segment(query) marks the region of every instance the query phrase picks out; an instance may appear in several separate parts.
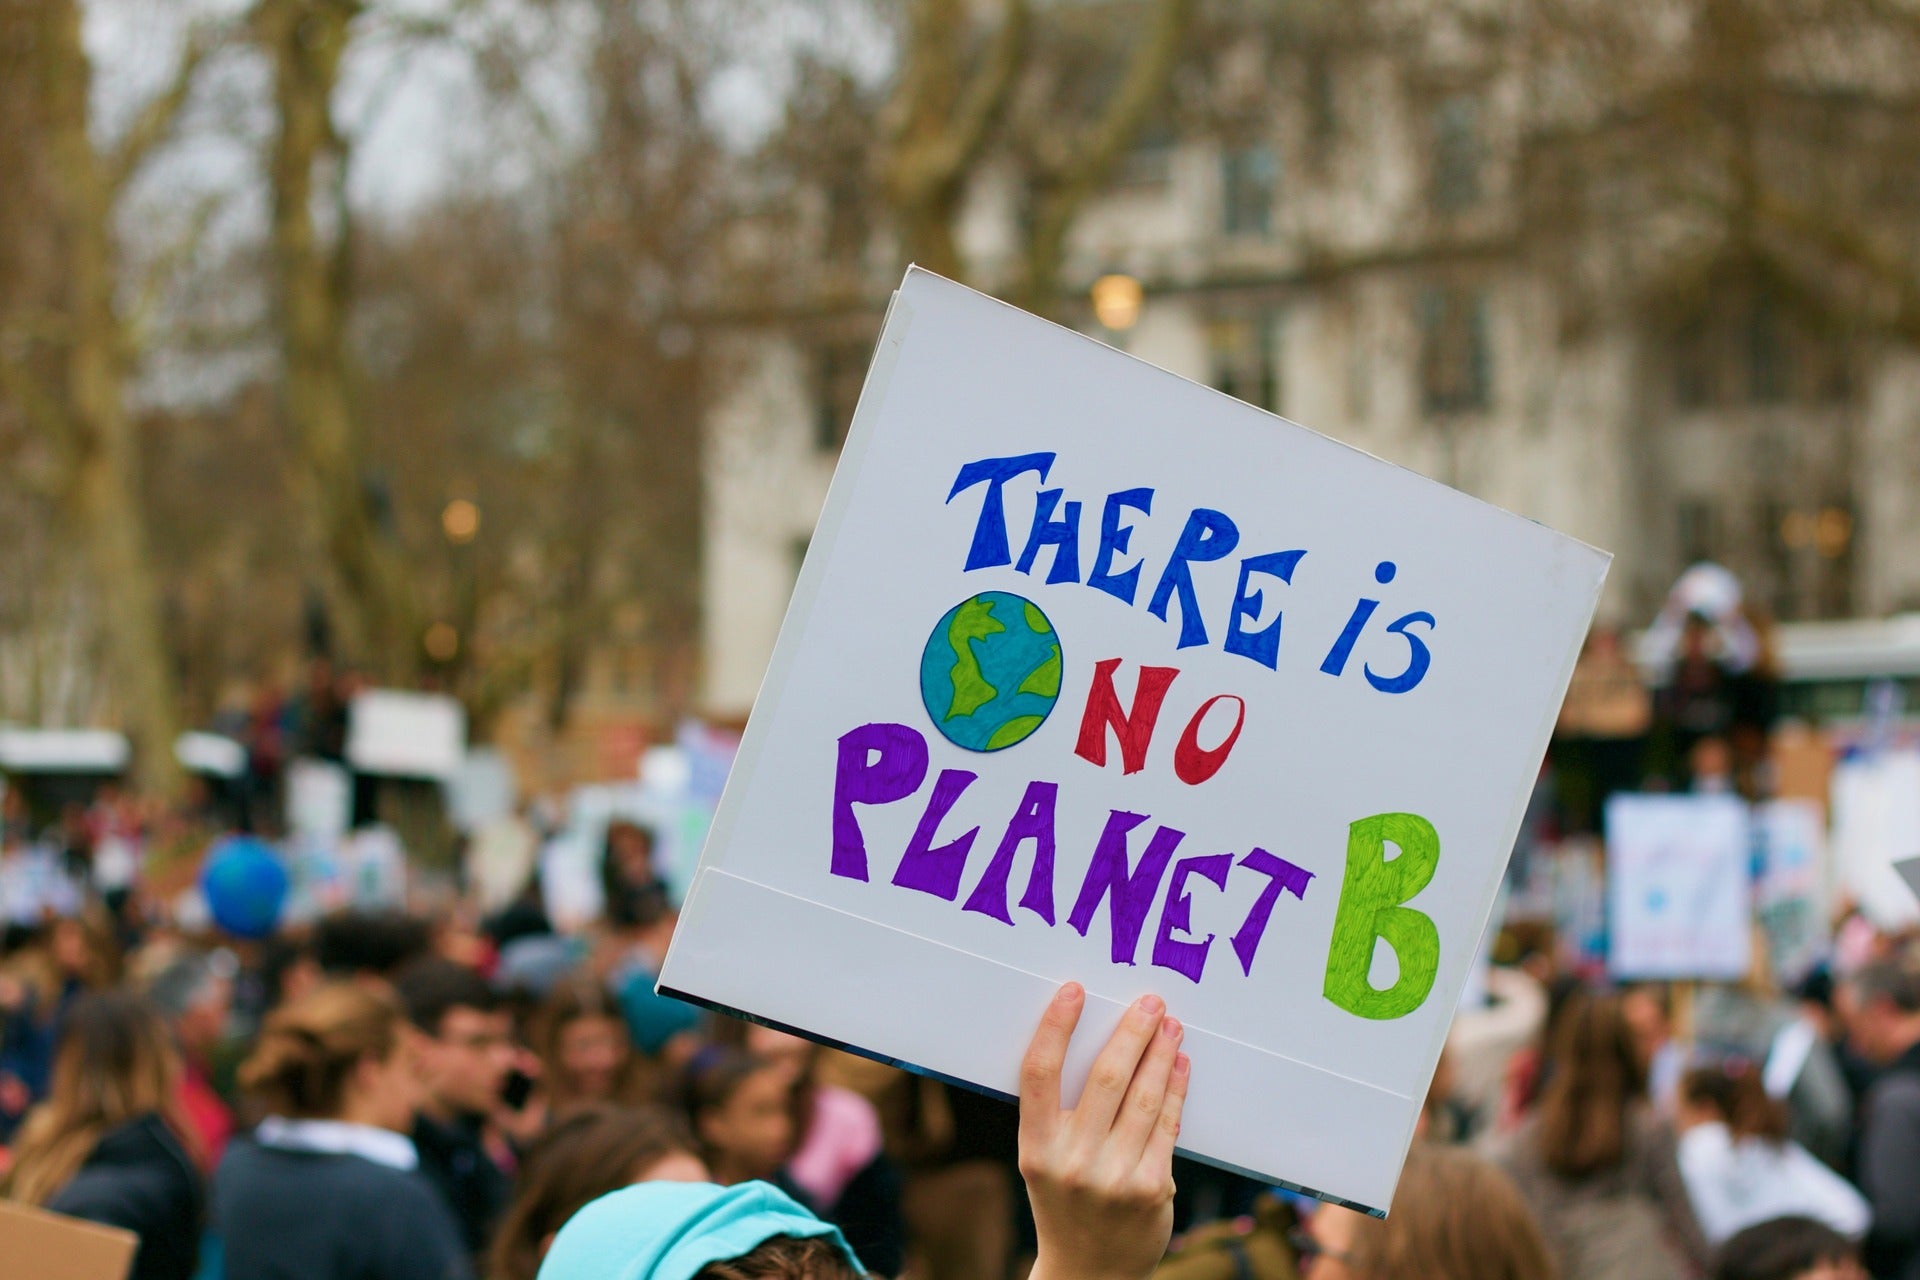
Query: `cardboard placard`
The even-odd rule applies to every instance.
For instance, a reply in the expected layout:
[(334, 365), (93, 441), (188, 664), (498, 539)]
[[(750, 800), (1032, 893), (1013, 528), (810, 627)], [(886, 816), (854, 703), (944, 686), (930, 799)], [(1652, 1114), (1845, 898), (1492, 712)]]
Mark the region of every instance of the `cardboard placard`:
[(88, 1222), (32, 1207), (0, 1200), (0, 1271), (8, 1276), (31, 1277), (35, 1280), (125, 1280), (138, 1248), (139, 1238), (133, 1231)]
[(1724, 795), (1617, 795), (1609, 799), (1606, 812), (1609, 925), (1608, 969), (1615, 977), (1645, 979), (1739, 979), (1747, 974), (1751, 961), (1752, 837), (1747, 805), (1737, 797)]
[(823, 514), (665, 966), (660, 988), (1001, 1094), (1014, 1094), (1024, 1045), (1059, 982), (1081, 980), (1091, 998), (1066, 1071), (1069, 1100), (1128, 1002), (1154, 990), (1184, 1023), (1194, 1076), (1181, 1139), (1187, 1154), (1379, 1212), (1386, 1207), (1604, 576), (1605, 554), (932, 275), (912, 269), (894, 299)]
[(356, 771), (367, 774), (448, 780), (457, 774), (467, 756), (465, 709), (450, 696), (371, 688), (355, 696), (349, 708), (349, 726), (345, 749), (346, 762)]

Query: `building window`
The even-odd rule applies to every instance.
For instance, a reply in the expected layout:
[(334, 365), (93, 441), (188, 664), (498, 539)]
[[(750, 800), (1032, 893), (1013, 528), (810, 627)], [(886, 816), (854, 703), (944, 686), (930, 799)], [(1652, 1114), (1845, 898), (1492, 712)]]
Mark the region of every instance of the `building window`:
[(1755, 405), (1845, 403), (1853, 394), (1849, 354), (1844, 343), (1818, 325), (1798, 318), (1770, 297), (1727, 295), (1690, 318), (1667, 337), (1672, 360), (1674, 400), (1681, 409), (1698, 410)]
[(1480, 200), (1483, 153), (1479, 102), (1470, 95), (1461, 94), (1446, 98), (1439, 105), (1433, 117), (1432, 162), (1433, 201), (1440, 211), (1450, 213), (1471, 207)]
[(864, 381), (870, 348), (865, 342), (853, 343), (842, 340), (821, 345), (815, 352), (814, 442), (817, 448), (826, 452), (837, 452), (845, 440)]
[(1423, 296), (1421, 304), (1421, 379), (1423, 407), (1429, 413), (1484, 411), (1491, 403), (1491, 377), (1486, 298), (1481, 290), (1435, 289)]
[(1684, 499), (1677, 507), (1676, 536), (1683, 564), (1690, 564), (1715, 558), (1718, 544), (1718, 531), (1714, 507), (1709, 501), (1701, 499)]
[(1276, 355), (1278, 319), (1269, 313), (1223, 316), (1212, 321), (1207, 328), (1210, 386), (1268, 411), (1280, 412), (1280, 381)]
[(1272, 212), (1278, 185), (1278, 160), (1272, 148), (1262, 145), (1227, 148), (1222, 155), (1222, 229), (1228, 235), (1267, 235), (1271, 228)]
[(1336, 90), (1330, 56), (1322, 52), (1309, 56), (1306, 79), (1307, 133), (1312, 152), (1317, 158), (1326, 156), (1337, 138), (1338, 126)]

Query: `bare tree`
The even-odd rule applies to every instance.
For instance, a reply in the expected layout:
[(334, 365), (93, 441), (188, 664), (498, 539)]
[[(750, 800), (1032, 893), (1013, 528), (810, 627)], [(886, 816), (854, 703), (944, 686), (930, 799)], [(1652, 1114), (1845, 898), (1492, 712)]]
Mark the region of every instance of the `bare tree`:
[[(89, 132), (92, 68), (81, 40), (81, 8), (74, 0), (45, 0), (32, 12), (32, 75), (45, 184), (60, 282), (48, 316), (10, 316), (10, 345), (22, 350), (0, 358), (6, 388), (24, 409), (44, 444), (45, 488), (84, 556), (121, 714), (135, 746), (135, 783), (148, 794), (170, 795), (180, 780), (172, 749), (179, 722), (177, 694), (140, 492), (141, 452), (127, 400), (134, 342), (116, 301), (122, 264), (112, 225), (118, 203), (130, 180), (171, 132), (208, 46), (201, 33), (190, 40), (167, 87), (150, 100), (116, 142), (103, 153)], [(19, 358), (39, 346), (45, 359)], [(8, 23), (24, 21), (10, 9)]]
[[(330, 578), (334, 598), (364, 657), (384, 680), (409, 682), (420, 664), (423, 623), (387, 498), (369, 464), (369, 440), (364, 418), (355, 403), (347, 332), (351, 302), (351, 214), (345, 194), (350, 150), (334, 120), (334, 94), (361, 0), (260, 0), (252, 14), (253, 32), (272, 65), (275, 132), (267, 165), (272, 206), (270, 257), (283, 366), (282, 404), (298, 450), (294, 484)], [(333, 226), (324, 230), (316, 211), (323, 198)]]

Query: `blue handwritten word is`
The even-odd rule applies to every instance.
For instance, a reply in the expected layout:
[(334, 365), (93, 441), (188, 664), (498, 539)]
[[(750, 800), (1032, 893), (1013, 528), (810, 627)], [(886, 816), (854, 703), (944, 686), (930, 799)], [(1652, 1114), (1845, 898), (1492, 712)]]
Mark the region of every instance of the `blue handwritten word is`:
[[(1082, 501), (1067, 499), (1063, 488), (1041, 488), (1036, 494), (1032, 519), (1017, 559), (1010, 541), (1004, 490), (1009, 481), (1033, 473), (1043, 485), (1058, 455), (1050, 451), (975, 460), (961, 466), (946, 502), (979, 488), (983, 495), (964, 570), (1007, 566), (1031, 576), (1043, 551), (1050, 555), (1046, 583), (1079, 583), (1134, 606), (1139, 600), (1146, 566), (1142, 557), (1126, 562), (1138, 517), (1152, 515), (1155, 492), (1150, 486), (1124, 489), (1105, 495), (1093, 557), (1082, 576)], [(1147, 612), (1167, 623), (1176, 607), (1179, 615), (1178, 649), (1214, 644), (1194, 578), (1194, 566), (1226, 560), (1240, 545), (1239, 525), (1223, 511), (1196, 507), (1188, 513), (1178, 537), (1147, 598)], [(1290, 585), (1308, 549), (1294, 548), (1241, 556), (1232, 601), (1218, 634), (1221, 650), (1278, 669), (1283, 617), (1279, 608), (1265, 625), (1259, 625), (1267, 591)], [(1384, 633), (1404, 640), (1407, 656), (1398, 670), (1360, 666), (1366, 683), (1384, 694), (1404, 694), (1419, 686), (1431, 667), (1432, 654), (1426, 639), (1437, 626), (1433, 614), (1414, 609), (1383, 625)], [(1362, 595), (1318, 663), (1319, 672), (1340, 678), (1383, 600)], [(1382, 589), (1395, 581), (1397, 564), (1385, 559), (1375, 566), (1374, 581)]]

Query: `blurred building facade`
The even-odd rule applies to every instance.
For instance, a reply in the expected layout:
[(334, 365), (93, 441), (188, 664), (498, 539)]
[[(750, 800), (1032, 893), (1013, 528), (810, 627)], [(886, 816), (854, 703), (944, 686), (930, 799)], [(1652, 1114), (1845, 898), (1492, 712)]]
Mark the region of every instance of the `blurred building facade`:
[[(1382, 55), (1298, 67), (1303, 88), (1227, 127), (1150, 129), (1117, 182), (1076, 223), (1064, 278), (1074, 298), (1060, 318), (1137, 356), (1616, 553), (1601, 620), (1643, 626), (1681, 568), (1707, 557), (1734, 568), (1759, 604), (1785, 619), (1879, 616), (1920, 606), (1920, 356), (1900, 346), (1846, 339), (1735, 262), (1695, 261), (1667, 287), (1591, 302), (1559, 259), (1530, 249), (1520, 157), (1525, 95), (1499, 74), (1415, 74)], [(895, 267), (890, 245), (874, 242), (850, 272), (820, 268), (818, 299), (734, 328), (726, 340), (731, 371), (707, 421), (702, 705), (715, 715), (743, 715), (753, 700), (850, 419)], [(987, 168), (973, 182), (959, 237), (974, 283), (992, 292), (1015, 279), (1021, 218), (1019, 185), (1007, 170)], [(1142, 286), (1137, 316), (1089, 305), (1089, 290), (1109, 274)], [(1274, 69), (1229, 50), (1216, 67), (1222, 96)], [(833, 211), (820, 201), (809, 224), (823, 246), (832, 235)], [(1602, 273), (1614, 246), (1587, 259)]]

